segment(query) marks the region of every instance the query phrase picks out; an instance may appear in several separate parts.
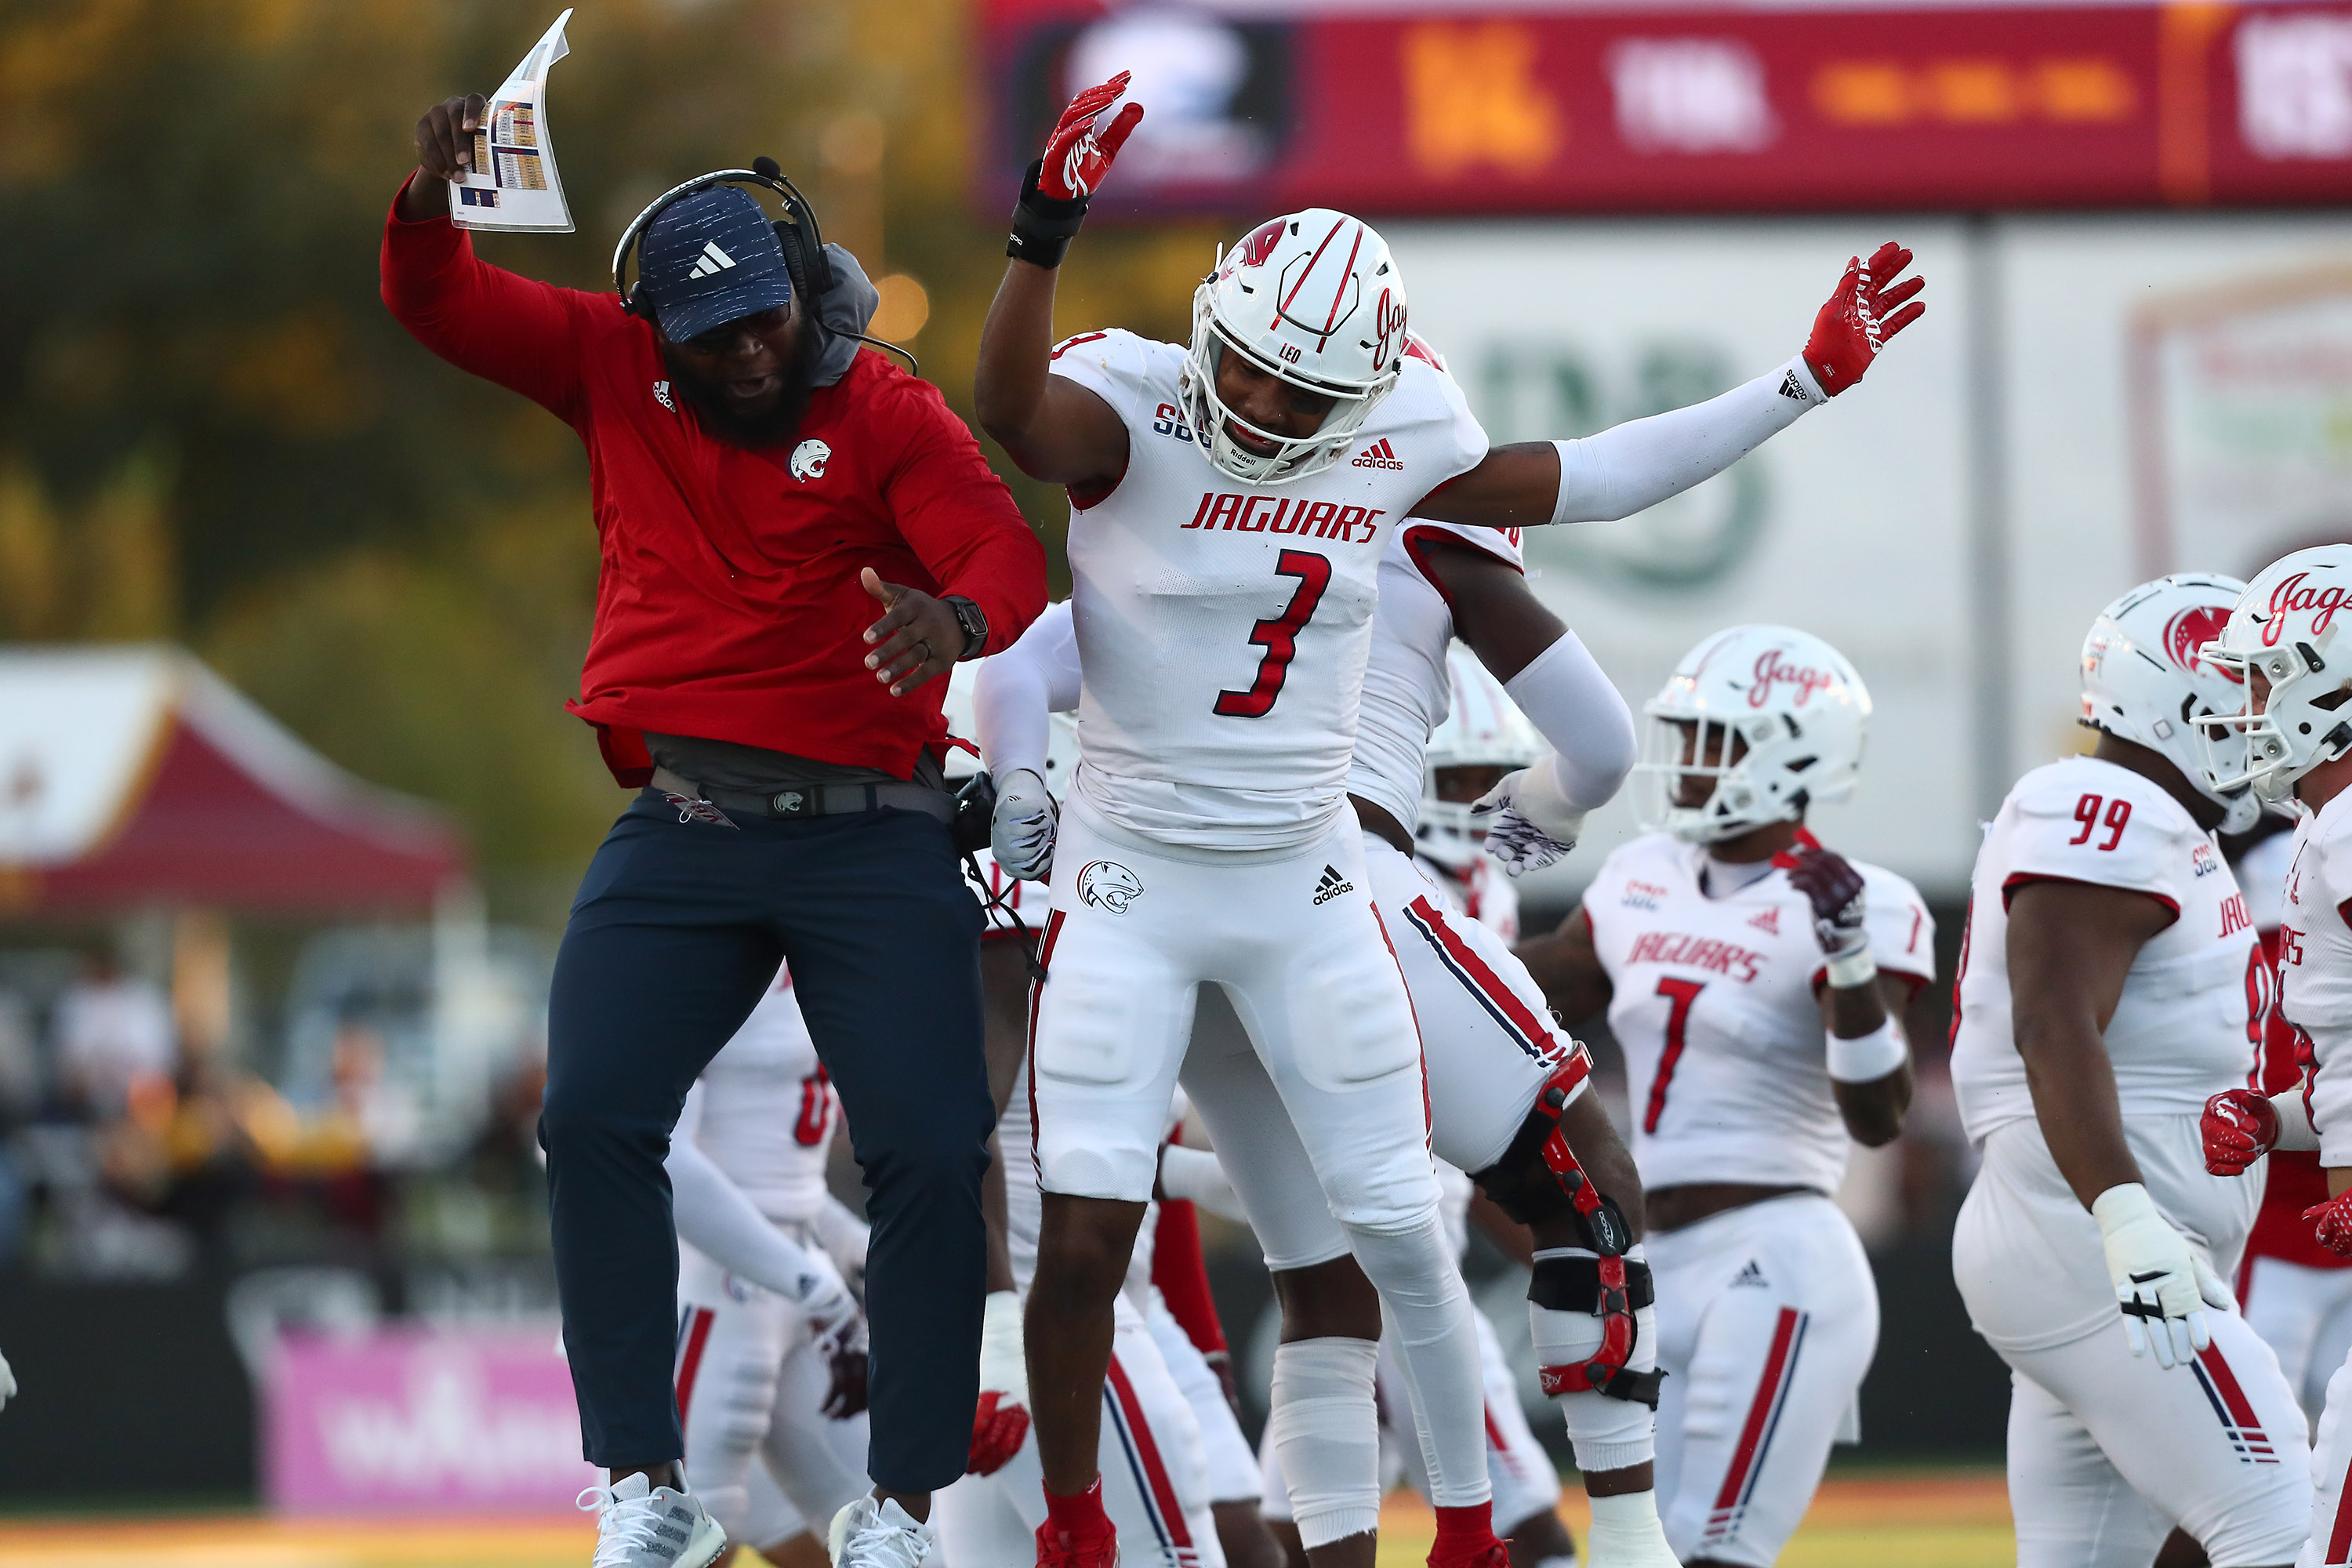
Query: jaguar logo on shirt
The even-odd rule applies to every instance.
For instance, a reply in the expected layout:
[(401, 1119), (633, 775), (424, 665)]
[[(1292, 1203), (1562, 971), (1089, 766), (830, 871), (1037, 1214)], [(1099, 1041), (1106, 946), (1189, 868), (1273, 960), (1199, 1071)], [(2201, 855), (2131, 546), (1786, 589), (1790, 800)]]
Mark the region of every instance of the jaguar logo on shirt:
[[(1300, 498), (1279, 498), (1261, 493), (1203, 492), (1192, 520), (1181, 525), (1181, 529), (1286, 534), (1369, 543), (1380, 538), (1376, 518), (1386, 514), (1384, 510)], [(1351, 532), (1357, 525), (1366, 528), (1366, 539), (1354, 542)]]
[(822, 440), (812, 438), (803, 441), (795, 447), (789, 460), (789, 468), (795, 480), (804, 482), (810, 479), (823, 478), (833, 453), (828, 444)]
[(1108, 860), (1094, 860), (1086, 864), (1079, 872), (1077, 883), (1079, 896), (1083, 903), (1104, 909), (1114, 914), (1124, 915), (1144, 889), (1137, 875), (1120, 863)]

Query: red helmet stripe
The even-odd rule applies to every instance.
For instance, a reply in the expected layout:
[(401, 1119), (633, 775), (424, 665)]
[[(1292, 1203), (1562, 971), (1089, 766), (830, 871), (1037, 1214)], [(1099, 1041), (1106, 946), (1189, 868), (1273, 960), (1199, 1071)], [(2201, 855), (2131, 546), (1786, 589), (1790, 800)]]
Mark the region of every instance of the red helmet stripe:
[(1335, 328), (1339, 315), (1339, 308), (1345, 295), (1346, 285), (1352, 274), (1353, 264), (1360, 251), (1363, 234), (1362, 225), (1359, 224), (1350, 252), (1335, 289), (1331, 305), (1328, 312), (1325, 331), (1327, 335)]

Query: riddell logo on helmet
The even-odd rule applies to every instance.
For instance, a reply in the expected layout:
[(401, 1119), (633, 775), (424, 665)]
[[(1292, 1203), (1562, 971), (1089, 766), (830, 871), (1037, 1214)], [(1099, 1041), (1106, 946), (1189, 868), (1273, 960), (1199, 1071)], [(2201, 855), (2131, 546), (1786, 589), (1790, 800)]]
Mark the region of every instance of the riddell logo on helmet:
[(2218, 673), (2233, 682), (2242, 682), (2242, 675), (2234, 668), (2205, 663), (2200, 657), (2201, 647), (2222, 637), (2231, 611), (2220, 605), (2200, 605), (2183, 610), (2173, 617), (2165, 629), (2164, 639), (2167, 651), (2179, 666), (2193, 674)]
[(2270, 603), (2270, 617), (2263, 626), (2262, 639), (2264, 647), (2275, 646), (2283, 636), (2286, 616), (2316, 611), (2308, 633), (2314, 637), (2324, 635), (2337, 610), (2344, 607), (2347, 600), (2345, 589), (2335, 586), (2323, 591), (2303, 586), (2308, 574), (2300, 572), (2282, 581), (2273, 590)]
[(1747, 697), (1751, 708), (1762, 708), (1770, 699), (1775, 684), (1795, 686), (1794, 706), (1802, 707), (1813, 694), (1837, 684), (1834, 672), (1789, 663), (1782, 648), (1775, 647), (1760, 655), (1754, 668), (1754, 682)]
[(1381, 438), (1351, 461), (1354, 467), (1387, 469), (1402, 471), (1405, 466), (1395, 453), (1388, 438)]

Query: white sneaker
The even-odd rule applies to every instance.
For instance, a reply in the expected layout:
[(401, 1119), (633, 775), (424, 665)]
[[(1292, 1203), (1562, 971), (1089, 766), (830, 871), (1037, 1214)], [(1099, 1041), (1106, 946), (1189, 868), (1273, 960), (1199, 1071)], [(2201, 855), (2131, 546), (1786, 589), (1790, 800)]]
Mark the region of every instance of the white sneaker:
[(727, 1548), (726, 1533), (680, 1479), (678, 1487), (654, 1487), (642, 1472), (609, 1486), (586, 1488), (575, 1502), (583, 1511), (598, 1512), (598, 1540), (591, 1568), (709, 1568)]
[(929, 1523), (917, 1521), (894, 1500), (880, 1500), (866, 1495), (838, 1510), (828, 1529), (827, 1548), (833, 1568), (918, 1568), (937, 1542), (936, 1529)]

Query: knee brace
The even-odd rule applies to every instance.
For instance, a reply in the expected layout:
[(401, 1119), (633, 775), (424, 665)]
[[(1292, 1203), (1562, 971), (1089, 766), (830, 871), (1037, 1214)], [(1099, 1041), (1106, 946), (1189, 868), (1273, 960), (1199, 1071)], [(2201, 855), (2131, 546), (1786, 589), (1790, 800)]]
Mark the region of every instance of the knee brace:
[(1664, 1374), (1655, 1368), (1656, 1329), (1652, 1273), (1636, 1247), (1622, 1258), (1580, 1249), (1538, 1250), (1529, 1291), (1531, 1336), (1545, 1392), (1558, 1399), (1580, 1470), (1619, 1469), (1654, 1458), (1654, 1412)]
[(1559, 1123), (1572, 1095), (1591, 1074), (1590, 1057), (1580, 1044), (1545, 1084), (1519, 1131), (1499, 1161), (1472, 1177), (1483, 1192), (1513, 1220), (1530, 1226), (1573, 1210), (1589, 1248), (1604, 1256), (1621, 1256), (1631, 1244), (1631, 1232), (1615, 1200), (1597, 1192), (1570, 1148)]
[(1378, 1342), (1336, 1336), (1281, 1343), (1275, 1353), (1269, 1427), (1302, 1545), (1310, 1549), (1377, 1530), (1380, 1504), (1379, 1425), (1374, 1385)]

